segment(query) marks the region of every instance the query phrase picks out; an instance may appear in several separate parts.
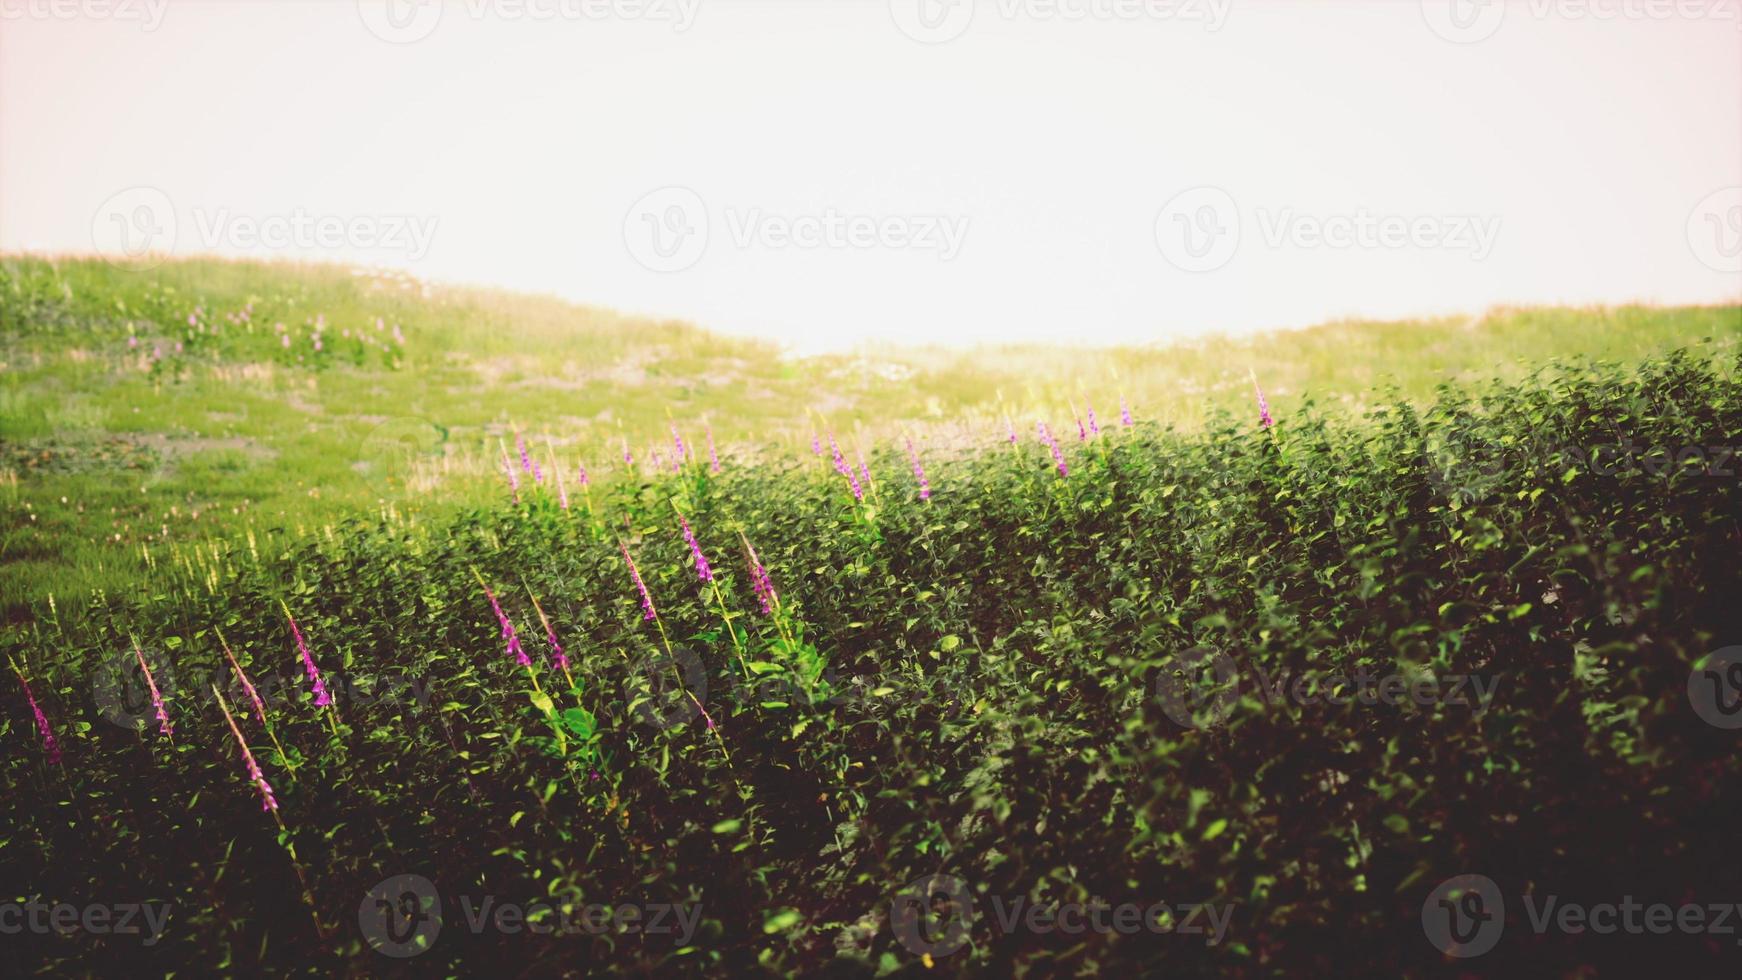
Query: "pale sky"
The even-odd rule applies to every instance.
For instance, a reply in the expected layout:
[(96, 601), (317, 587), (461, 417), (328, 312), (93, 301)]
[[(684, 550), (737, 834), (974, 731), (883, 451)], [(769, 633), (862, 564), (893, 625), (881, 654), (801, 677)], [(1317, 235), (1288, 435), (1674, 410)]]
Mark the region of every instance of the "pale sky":
[(1474, 313), (1499, 303), (1712, 302), (1742, 298), (1742, 19), (1736, 0), (1346, 0), (870, 0), (824, 3), (711, 0), (0, 0), (0, 250), (134, 250), (326, 259), (400, 267), (427, 279), (503, 285), (823, 350), (877, 341), (1122, 343), (1310, 324), (1332, 318)]

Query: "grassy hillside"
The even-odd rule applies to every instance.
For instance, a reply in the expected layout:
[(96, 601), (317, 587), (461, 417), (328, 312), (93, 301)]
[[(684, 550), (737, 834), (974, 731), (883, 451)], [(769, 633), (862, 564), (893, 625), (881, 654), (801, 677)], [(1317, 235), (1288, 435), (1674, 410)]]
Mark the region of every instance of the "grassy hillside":
[(1710, 337), (1714, 354), (1731, 350), (1742, 330), (1742, 309), (1519, 310), (1473, 319), (1404, 324), (1348, 323), (1257, 338), (1115, 350), (1015, 348), (967, 352), (898, 350), (794, 360), (763, 344), (719, 337), (684, 324), (633, 319), (548, 299), (437, 286), (334, 267), (187, 260), (147, 269), (16, 256), (0, 260), (0, 590), (9, 619), (27, 616), (29, 604), (130, 587), (160, 561), (183, 563), (202, 540), (293, 541), (345, 515), (392, 505), (435, 516), (501, 496), (499, 439), (512, 451), (514, 430), (573, 480), (580, 464), (607, 481), (621, 468), (623, 439), (644, 466), (657, 446), (669, 456), (671, 423), (698, 444), (710, 427), (721, 454), (745, 460), (773, 450), (803, 452), (820, 428), (869, 453), (908, 432), (940, 445), (980, 439), (1009, 417), (1025, 436), (1040, 417), (1069, 432), (1088, 406), (1113, 419), (1122, 394), (1143, 420), (1195, 430), (1216, 411), (1250, 412), (1249, 369), (1258, 373), (1279, 413), (1293, 413), (1308, 400), (1355, 414), (1390, 396), (1424, 403), (1441, 382), (1517, 377), (1551, 357), (1589, 356), (1626, 362)]

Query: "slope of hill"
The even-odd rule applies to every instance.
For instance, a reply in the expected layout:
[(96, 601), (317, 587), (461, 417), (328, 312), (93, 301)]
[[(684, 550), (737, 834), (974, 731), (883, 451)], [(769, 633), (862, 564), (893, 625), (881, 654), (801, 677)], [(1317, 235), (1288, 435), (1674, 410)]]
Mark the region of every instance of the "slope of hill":
[(1087, 410), (1109, 418), (1123, 396), (1142, 419), (1195, 428), (1215, 411), (1248, 412), (1251, 369), (1281, 412), (1310, 400), (1359, 412), (1381, 386), (1420, 403), (1443, 381), (1517, 376), (1550, 357), (1587, 355), (1627, 361), (1707, 337), (1724, 351), (1742, 334), (1742, 308), (1501, 311), (1483, 318), (1406, 324), (1348, 323), (1263, 337), (1133, 349), (898, 350), (795, 360), (764, 344), (719, 337), (687, 325), (626, 317), (543, 298), (444, 287), (338, 267), (188, 260), (150, 268), (13, 255), (0, 261), (0, 593), (12, 618), (29, 602), (125, 588), (167, 550), (210, 538), (294, 534), (384, 502), (435, 510), (488, 500), (501, 492), (500, 453), (518, 431), (547, 463), (609, 479), (627, 447), (644, 464), (670, 443), (672, 424), (697, 443), (711, 431), (722, 453), (745, 455), (776, 447), (799, 450), (825, 429), (866, 450), (911, 431), (948, 442), (963, 424), (1031, 429), (1041, 417), (1069, 431)]

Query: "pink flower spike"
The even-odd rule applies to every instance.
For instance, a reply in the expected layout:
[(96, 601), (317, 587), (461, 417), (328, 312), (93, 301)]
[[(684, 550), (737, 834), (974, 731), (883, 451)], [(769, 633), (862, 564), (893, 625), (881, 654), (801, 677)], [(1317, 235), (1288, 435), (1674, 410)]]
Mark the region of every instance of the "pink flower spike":
[(143, 655), (142, 649), (135, 637), (133, 643), (137, 659), (148, 685), (156, 718), (159, 723), (161, 735), (173, 736), (173, 728), (169, 720), (161, 694), (157, 686), (153, 675)]
[(1252, 381), (1256, 395), (1256, 399), (1259, 410), (1261, 427), (1270, 428), (1274, 423), (1265, 395), (1258, 383), (1255, 373), (1249, 369), (1249, 375)]
[(238, 744), (245, 763), (245, 768), (261, 797), (263, 811), (276, 811), (278, 807), (273, 790), (266, 780), (239, 729), (220, 690), (214, 683), (212, 689), (218, 700), (221, 709)]
[(829, 435), (829, 442), (833, 457), (834, 468), (848, 480), (851, 491), (856, 501), (863, 501), (863, 490), (853, 469), (846, 460), (832, 432)]
[(910, 438), (905, 441), (912, 461), (912, 466), (919, 488), (919, 499), (924, 500), (929, 500), (930, 494), (930, 487), (920, 459)]
[(704, 582), (712, 581), (713, 575), (709, 564), (700, 547), (691, 527), (681, 513), (679, 517), (683, 538), (691, 549), (699, 579)]
[(721, 473), (721, 468), (715, 445), (714, 437), (710, 424), (706, 429), (707, 442), (710, 462), (710, 470), (712, 474), (717, 475)]
[(263, 726), (268, 725), (265, 708), (262, 700), (254, 687), (225, 641), (220, 631), (218, 636), (228, 659), (237, 677), (241, 682), (252, 703)]
[(43, 749), (47, 762), (57, 765), (62, 764), (62, 754), (56, 738), (45, 715), (35, 699), (33, 692), (21, 670), (14, 663), (13, 668), (19, 679), (33, 713), (34, 719), (43, 743)]
[(323, 683), (320, 673), (299, 629), (287, 606), (281, 600), (281, 608), (283, 608), (291, 629), (305, 669), (305, 674), (311, 683), (312, 689), (315, 695), (315, 703), (317, 707), (331, 705), (331, 698)]
[(657, 613), (651, 596), (625, 544), (620, 541), (620, 548), (632, 577), (641, 597), (645, 621), (653, 621), (657, 619)]
[(522, 667), (532, 667), (532, 661), (525, 653), (513, 625), (502, 609), (494, 594), (478, 575), (479, 581), (498, 620), (507, 651), (515, 656), (517, 664)]

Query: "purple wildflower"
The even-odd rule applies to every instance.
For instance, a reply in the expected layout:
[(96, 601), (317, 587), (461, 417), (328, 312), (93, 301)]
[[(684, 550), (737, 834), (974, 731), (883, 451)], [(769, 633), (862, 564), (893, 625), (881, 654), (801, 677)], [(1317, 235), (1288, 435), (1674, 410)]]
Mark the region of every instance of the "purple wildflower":
[(811, 444), (813, 455), (821, 456), (822, 452), (820, 442), (820, 438), (818, 434), (813, 433)]
[(680, 513), (679, 517), (684, 539), (691, 549), (695, 561), (698, 578), (704, 582), (712, 581), (713, 575), (708, 561), (702, 551), (690, 525)]
[(1088, 428), (1091, 435), (1099, 435), (1100, 430), (1095, 412), (1092, 405), (1085, 401), (1086, 412)]
[(288, 608), (281, 602), (288, 620), (305, 668), (305, 674), (310, 681), (315, 695), (315, 706), (326, 706), (332, 702), (321, 678), (319, 670), (308, 649), (303, 636)]
[(1014, 446), (1018, 443), (1018, 437), (1013, 422), (1007, 415), (1006, 419), (1008, 431), (1008, 440), (1010, 444)]
[(264, 705), (259, 695), (220, 633), (219, 638), (228, 659), (236, 675), (241, 682), (244, 689), (249, 696), (264, 727), (268, 724)]
[(717, 475), (721, 472), (721, 467), (717, 453), (713, 433), (710, 424), (706, 429), (706, 433), (711, 473)]
[(622, 447), (622, 456), (624, 464), (632, 467), (634, 464), (634, 458), (627, 443), (626, 437), (621, 439)]
[(45, 715), (36, 701), (29, 685), (23, 674), (15, 665), (14, 669), (25, 692), (43, 743), (43, 749), (48, 762), (52, 764), (61, 764), (62, 758), (60, 747)]
[(620, 541), (620, 547), (632, 577), (641, 597), (645, 621), (652, 621), (658, 618), (652, 598), (625, 544)]
[(772, 615), (774, 606), (778, 604), (778, 597), (766, 569), (752, 546), (746, 538), (743, 539), (753, 587), (764, 615)]
[(1078, 417), (1076, 421), (1079, 431), (1079, 442), (1086, 442), (1089, 437), (1082, 418)]
[(675, 423), (670, 423), (670, 430), (673, 438), (675, 458), (679, 461), (688, 461), (688, 451)]
[(1132, 416), (1127, 404), (1125, 397), (1121, 393), (1120, 400), (1120, 404), (1121, 424), (1125, 427), (1132, 427), (1134, 424)]
[(1259, 411), (1261, 426), (1265, 428), (1271, 427), (1274, 423), (1266, 398), (1253, 372), (1249, 371), (1254, 387)]
[(523, 438), (516, 430), (515, 435), (515, 440), (523, 471), (530, 473), (533, 472), (534, 465), (531, 460)]
[(855, 473), (846, 460), (832, 432), (829, 434), (830, 446), (833, 457), (833, 463), (836, 471), (846, 477), (856, 501), (863, 501), (863, 490)]
[(173, 728), (168, 717), (160, 691), (155, 683), (155, 679), (144, 657), (138, 641), (134, 639), (134, 646), (137, 659), (148, 685), (156, 718), (160, 725), (160, 732), (166, 736), (173, 736)]
[(930, 494), (930, 487), (920, 459), (910, 439), (906, 439), (906, 443), (911, 457), (913, 471), (919, 486), (919, 499), (924, 500), (929, 500)]
[(559, 643), (553, 629), (546, 623), (547, 640), (551, 648), (551, 655), (553, 660), (559, 668), (565, 671), (569, 670), (569, 662), (563, 649)]
[(579, 483), (582, 487), (587, 487), (591, 481), (587, 470), (583, 462), (577, 462), (578, 477)]
[(518, 665), (524, 667), (532, 667), (532, 662), (523, 649), (516, 631), (491, 590), (485, 585), (486, 594), (501, 627), (501, 635), (505, 641), (507, 652), (513, 654)]
[(1061, 477), (1068, 477), (1068, 468), (1061, 449), (1044, 421), (1038, 421), (1037, 426), (1040, 440), (1048, 446)]
[(261, 796), (263, 811), (275, 811), (279, 808), (272, 789), (266, 780), (240, 731), (220, 691), (214, 684), (213, 690), (241, 751), (249, 777)]

